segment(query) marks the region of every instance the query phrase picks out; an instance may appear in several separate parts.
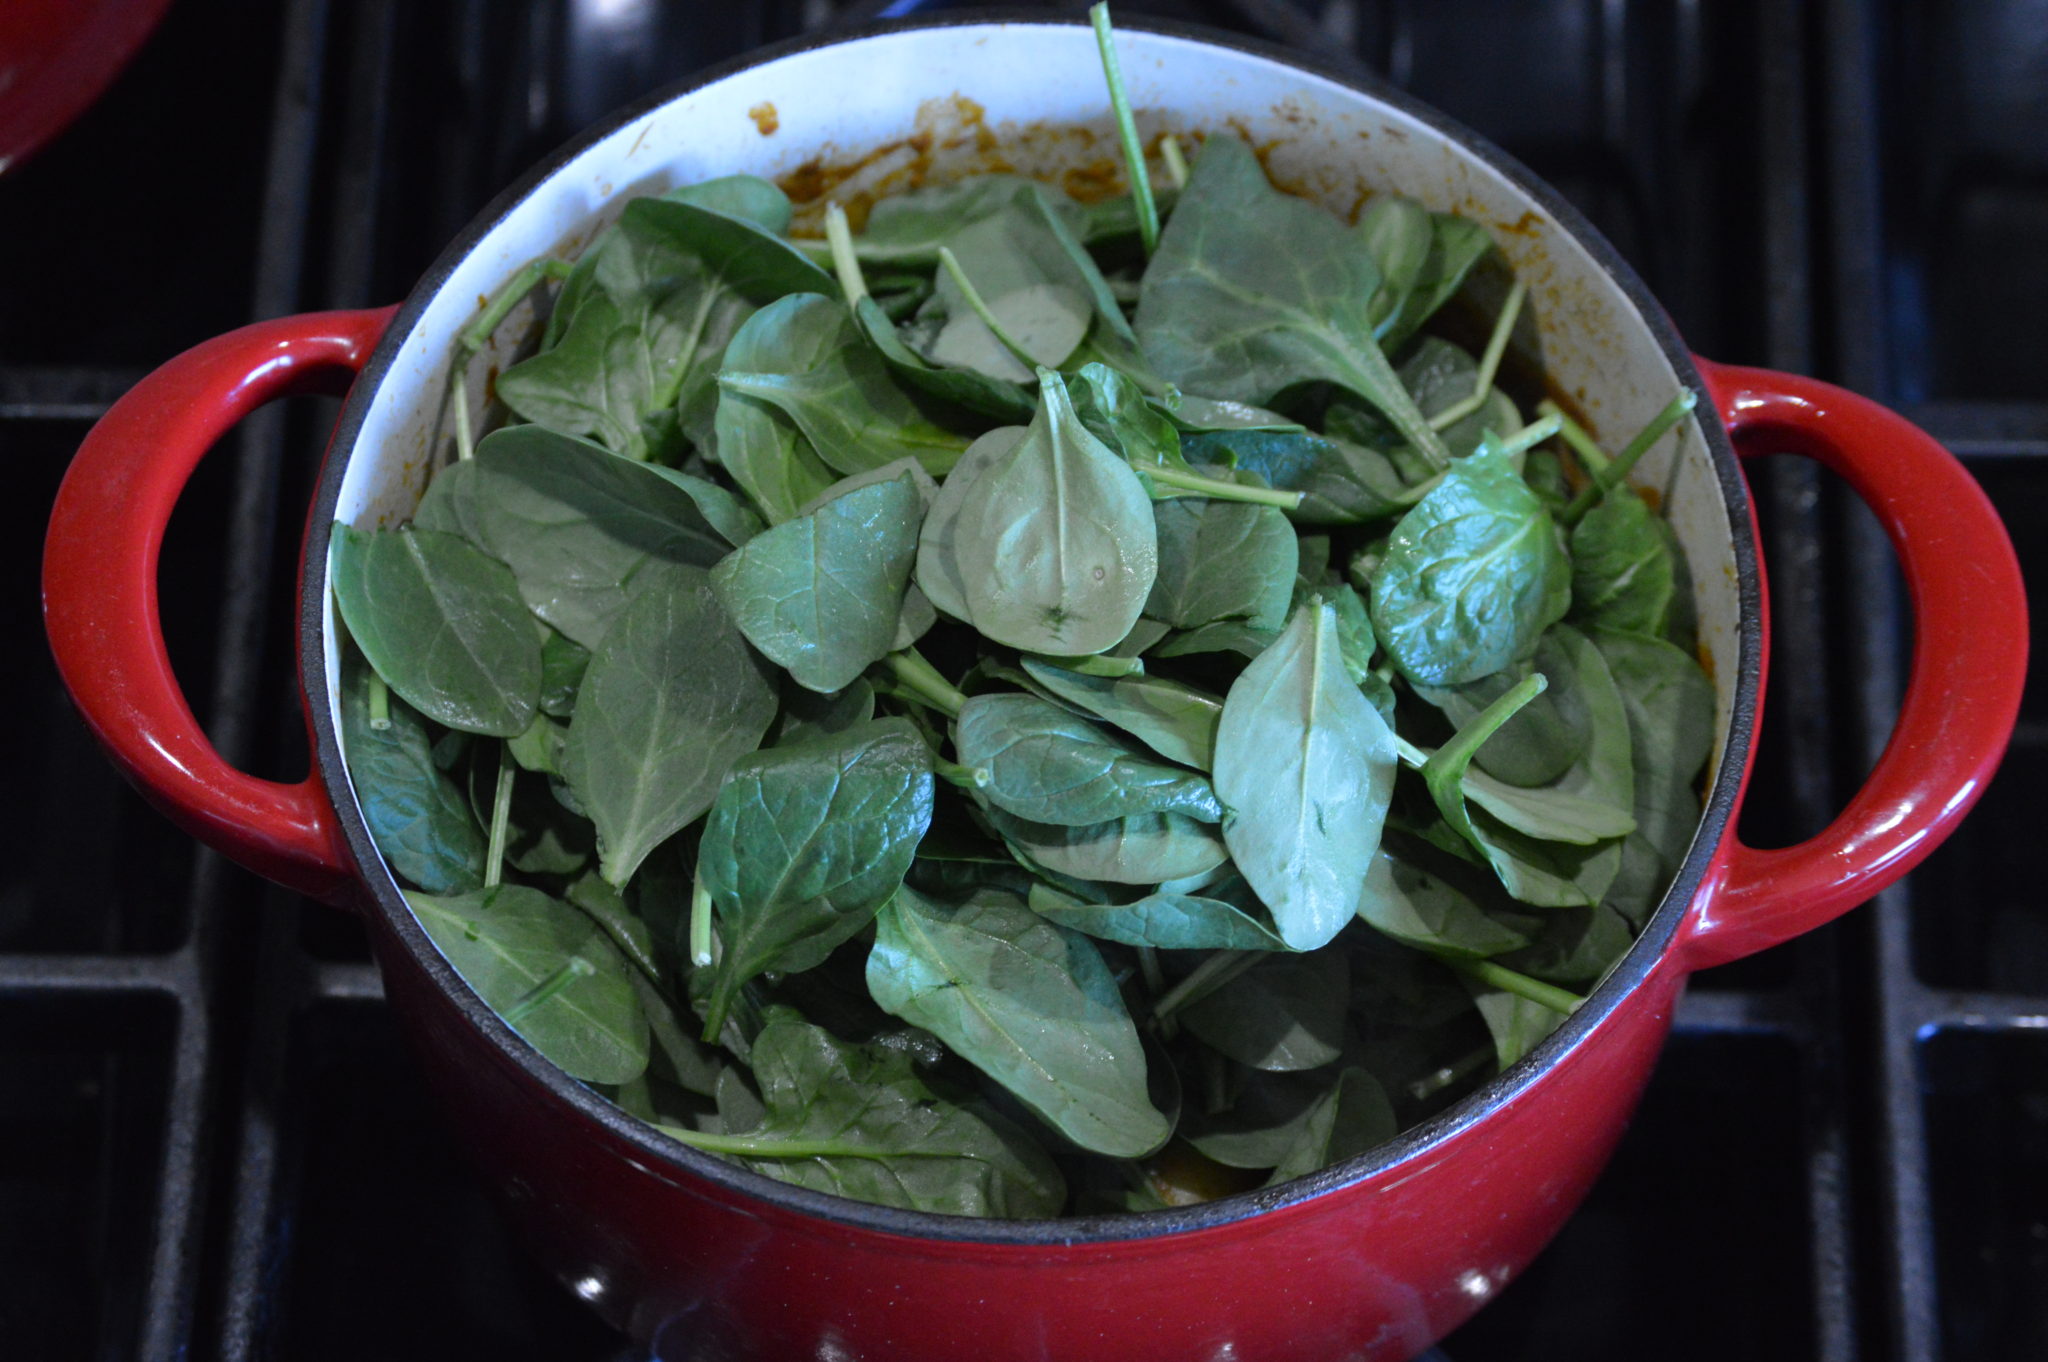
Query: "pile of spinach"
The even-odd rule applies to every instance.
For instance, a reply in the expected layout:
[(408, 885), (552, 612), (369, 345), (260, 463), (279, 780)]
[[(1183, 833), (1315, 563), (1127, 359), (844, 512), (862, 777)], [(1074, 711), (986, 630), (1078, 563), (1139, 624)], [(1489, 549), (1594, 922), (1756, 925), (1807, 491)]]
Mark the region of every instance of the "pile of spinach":
[(1632, 941), (1691, 842), (1714, 719), (1713, 691), (1695, 660), (1676, 539), (1624, 476), (1690, 405), (1682, 399), (1613, 458), (1553, 408), (1534, 422), (1493, 382), (1523, 295), (1513, 290), (1480, 357), (1426, 330), (1491, 245), (1478, 225), (1380, 194), (1354, 225), (1274, 189), (1242, 141), (1212, 134), (1161, 219), (1102, 27), (1137, 196), (1088, 206), (1008, 175), (924, 188), (877, 204), (858, 235), (833, 211), (824, 243), (788, 239), (791, 202), (769, 182), (737, 175), (634, 201), (578, 260), (530, 267), (464, 337), (473, 351), (537, 281), (557, 284), (541, 348), (497, 380), (507, 419), (438, 473), (408, 525), (333, 532), (332, 587), (352, 644), (342, 674), (343, 743), (364, 816), (429, 935), (486, 1002), (557, 1066), (676, 1139), (784, 1180), (878, 1203), (966, 1215), (1032, 1217), (1179, 1203), (1298, 1176), (1380, 1142), (1512, 1063), (1552, 1029)]

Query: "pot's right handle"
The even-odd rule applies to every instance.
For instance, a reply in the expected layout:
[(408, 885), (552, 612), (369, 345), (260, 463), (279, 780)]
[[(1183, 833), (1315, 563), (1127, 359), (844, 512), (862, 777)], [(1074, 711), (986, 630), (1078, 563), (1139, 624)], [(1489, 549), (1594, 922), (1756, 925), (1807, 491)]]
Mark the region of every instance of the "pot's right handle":
[(1715, 406), (1736, 442), (1758, 453), (1799, 453), (1817, 460), (1846, 479), (1882, 522), (1900, 559), (1914, 614), (1914, 641), (1909, 684), (1893, 734), (1868, 779), (1839, 816), (1815, 838), (1784, 849), (1762, 850), (1732, 843), (1724, 882), (1688, 923), (1684, 962), (1695, 969), (1740, 958), (1821, 925), (1869, 898), (1913, 868), (1950, 833), (1981, 792), (2008, 744), (2018, 711), (2027, 661), (2026, 597), (2018, 565), (2005, 529), (1979, 485), (1946, 449), (1907, 420), (1868, 399), (1824, 382), (1767, 370), (1701, 362), (1700, 367)]
[(271, 782), (237, 771), (208, 742), (173, 675), (158, 613), (157, 568), (164, 531), (175, 503), (199, 460), (239, 420), (268, 401), (297, 392), (344, 390), (369, 357), (395, 309), (303, 314), (251, 325), (203, 343), (158, 368), (112, 406), (87, 436), (59, 488), (45, 544), (43, 590), (46, 627), (60, 673), (88, 726), (120, 770), (146, 797), (192, 835), (262, 875), (316, 897), (343, 902), (352, 874), (331, 805), (317, 775), (296, 783)]

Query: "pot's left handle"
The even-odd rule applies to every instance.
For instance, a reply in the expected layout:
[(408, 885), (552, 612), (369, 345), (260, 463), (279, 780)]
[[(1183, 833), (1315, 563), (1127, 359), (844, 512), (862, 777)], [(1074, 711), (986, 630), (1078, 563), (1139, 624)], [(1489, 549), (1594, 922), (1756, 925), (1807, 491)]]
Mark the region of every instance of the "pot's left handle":
[(367, 361), (395, 309), (305, 314), (251, 325), (198, 345), (156, 370), (113, 405), (85, 438), (57, 494), (45, 545), (43, 585), (45, 623), (60, 673), (87, 725), (124, 775), (178, 826), (252, 870), (299, 892), (343, 902), (352, 873), (331, 803), (317, 775), (293, 784), (251, 777), (228, 764), (205, 737), (172, 672), (159, 619), (157, 573), (163, 535), (173, 507), (200, 458), (238, 421), (271, 399), (306, 392), (342, 392)]

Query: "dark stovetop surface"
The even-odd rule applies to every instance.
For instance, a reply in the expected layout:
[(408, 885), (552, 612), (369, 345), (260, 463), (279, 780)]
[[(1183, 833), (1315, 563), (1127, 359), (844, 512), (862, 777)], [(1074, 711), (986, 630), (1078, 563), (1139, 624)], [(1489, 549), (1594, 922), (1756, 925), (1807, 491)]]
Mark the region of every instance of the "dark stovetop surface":
[[(614, 1359), (626, 1346), (519, 1255), (419, 1089), (354, 925), (202, 855), (120, 784), (70, 714), (40, 643), (34, 585), (42, 522), (66, 460), (91, 421), (150, 364), (260, 315), (394, 300), (483, 201), (576, 127), (642, 91), (756, 43), (885, 9), (820, 0), (710, 7), (621, 0), (294, 0), (282, 5), (184, 0), (102, 104), (35, 161), (0, 178), (0, 445), (12, 474), (0, 598), (19, 646), (5, 823), (17, 833), (0, 875), (0, 1355), (30, 1359)], [(2012, 524), (2031, 582), (2048, 581), (2048, 408), (2039, 376), (2048, 336), (2048, 2), (1985, 0), (1923, 7), (1903, 0), (1536, 0), (1426, 5), (1409, 0), (1195, 0), (1124, 6), (1348, 52), (1506, 146), (1580, 203), (1641, 269), (1694, 345), (1715, 356), (1823, 374), (1905, 408), (1964, 456)], [(1909, 881), (1830, 930), (1698, 981), (1635, 1127), (1584, 1211), (1523, 1279), (1441, 1349), (1456, 1362), (1623, 1358), (1954, 1361), (2048, 1355), (2048, 915), (2031, 858), (2048, 789), (2048, 705), (2035, 682), (2007, 766), (1966, 829)], [(1774, 594), (1775, 662), (1764, 754), (1742, 831), (1764, 845), (1816, 830), (1885, 740), (1909, 632), (1880, 534), (1809, 464), (1756, 467)], [(163, 566), (166, 629), (187, 691), (220, 746), (260, 773), (286, 776), (304, 763), (290, 680), (292, 551), (332, 403), (299, 398), (252, 419), (200, 472), (172, 528)]]

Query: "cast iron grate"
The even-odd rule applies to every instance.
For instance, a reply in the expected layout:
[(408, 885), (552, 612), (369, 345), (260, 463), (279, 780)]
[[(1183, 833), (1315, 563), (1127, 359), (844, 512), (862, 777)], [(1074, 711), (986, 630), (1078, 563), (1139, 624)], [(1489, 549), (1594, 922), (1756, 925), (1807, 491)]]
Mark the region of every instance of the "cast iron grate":
[[(68, 714), (49, 662), (32, 646), (19, 685), (10, 823), (24, 835), (0, 876), (0, 1330), (8, 1355), (54, 1359), (617, 1358), (626, 1348), (512, 1247), (396, 1044), (358, 928), (201, 855), (117, 781)], [(1714, 356), (1827, 374), (1909, 409), (1969, 459), (2026, 545), (2048, 517), (2048, 407), (2025, 361), (2048, 341), (2048, 176), (2038, 136), (2048, 4), (2005, 0), (1926, 8), (1894, 0), (1510, 0), (1481, 7), (1396, 0), (1192, 0), (1127, 6), (1344, 54), (1384, 73), (1503, 144), (1579, 202), (1641, 268), (1694, 344)], [(1701, 981), (1632, 1133), (1586, 1209), (1533, 1270), (1441, 1349), (1451, 1359), (1959, 1359), (2039, 1354), (2048, 1281), (2048, 918), (2020, 860), (2048, 772), (2048, 715), (2035, 685), (2007, 769), (1966, 831), (1906, 885), (1836, 929)], [(35, 546), (62, 464), (90, 422), (151, 363), (245, 319), (393, 300), (495, 190), (586, 120), (689, 69), (782, 36), (923, 5), (796, 0), (737, 6), (463, 0), (295, 0), (276, 8), (185, 0), (99, 110), (0, 188), (16, 268), (0, 277), (0, 437), (21, 477), (0, 600), (18, 637), (35, 638)], [(1764, 843), (1815, 830), (1888, 733), (1907, 636), (1881, 539), (1810, 466), (1757, 468), (1777, 626), (1769, 728), (1743, 831)], [(295, 531), (333, 406), (310, 398), (254, 417), (203, 469), (175, 522), (162, 573), (174, 658), (208, 730), (231, 756), (278, 776), (304, 761), (288, 668)]]

